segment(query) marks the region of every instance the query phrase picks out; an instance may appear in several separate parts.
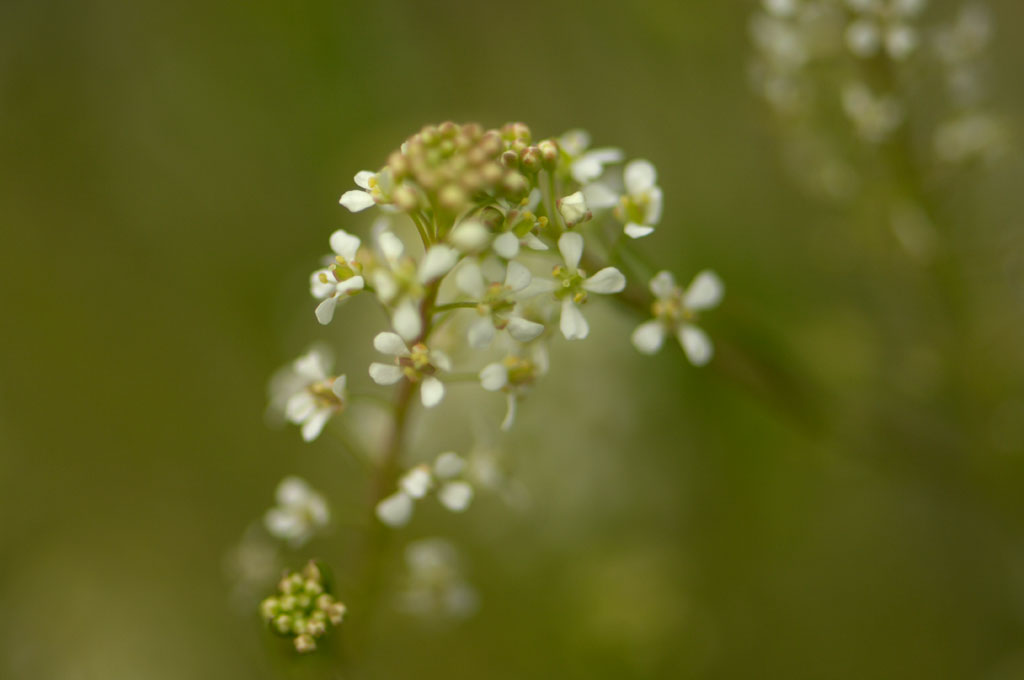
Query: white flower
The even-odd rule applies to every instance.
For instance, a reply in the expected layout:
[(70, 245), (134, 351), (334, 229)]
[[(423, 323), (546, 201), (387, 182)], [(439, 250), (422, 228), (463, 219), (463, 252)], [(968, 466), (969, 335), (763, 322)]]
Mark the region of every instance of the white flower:
[(331, 416), (343, 410), (347, 404), (346, 379), (344, 375), (333, 377), (329, 375), (330, 361), (326, 353), (319, 349), (313, 349), (296, 359), (291, 365), (277, 374), (271, 381), (271, 404), (282, 413), (288, 421), (301, 426), (302, 438), (308, 442), (317, 438)]
[(371, 207), (376, 203), (388, 203), (392, 181), (389, 169), (385, 169), (378, 173), (374, 173), (370, 171), (361, 171), (355, 175), (354, 182), (362, 189), (346, 191), (338, 202), (352, 212), (359, 212)]
[(625, 166), (623, 176), (626, 192), (616, 210), (616, 215), (625, 223), (624, 232), (630, 237), (635, 239), (648, 235), (654, 231), (654, 226), (661, 220), (663, 198), (662, 191), (657, 184), (657, 172), (652, 164), (645, 160), (633, 160)]
[(605, 267), (588, 278), (583, 270), (577, 269), (581, 259), (584, 245), (582, 236), (575, 232), (564, 232), (559, 239), (558, 246), (565, 263), (564, 267), (556, 267), (554, 272), (555, 284), (554, 294), (561, 302), (560, 329), (566, 339), (570, 340), (586, 338), (589, 333), (589, 325), (579, 309), (579, 305), (585, 303), (588, 293), (611, 294), (620, 292), (625, 288), (626, 280), (622, 273), (614, 267)]
[(299, 547), (309, 540), (316, 531), (326, 526), (329, 520), (329, 510), (322, 496), (313, 490), (304, 479), (289, 475), (278, 484), (275, 495), (277, 505), (266, 512), (264, 516), (264, 524), (269, 533), (279, 539), (287, 541), (292, 547)]
[(396, 607), (411, 615), (427, 618), (463, 619), (473, 615), (479, 607), (479, 598), (475, 590), (465, 581), (456, 551), (449, 541), (436, 538), (418, 540), (409, 544), (405, 552), (406, 571), (404, 581), (396, 594)]
[(724, 287), (716, 274), (708, 269), (698, 273), (686, 291), (680, 289), (671, 273), (664, 271), (658, 273), (650, 282), (650, 289), (655, 298), (652, 308), (655, 318), (638, 326), (633, 332), (631, 340), (638, 351), (647, 354), (654, 354), (661, 348), (667, 333), (674, 333), (691, 363), (698, 366), (706, 364), (713, 356), (713, 345), (704, 331), (694, 324), (698, 312), (717, 306), (723, 297)]
[(899, 61), (905, 59), (916, 50), (919, 40), (917, 30), (908, 22), (924, 9), (927, 0), (847, 0), (848, 6), (858, 15), (848, 26), (845, 33), (845, 40), (850, 51), (857, 57), (868, 58), (875, 56), (883, 48), (890, 58)]
[(558, 199), (557, 204), (557, 208), (568, 228), (590, 219), (592, 215), (588, 208), (582, 191), (578, 191), (565, 197)]
[(406, 525), (411, 519), (416, 501), (423, 499), (431, 491), (436, 489), (438, 501), (450, 511), (459, 513), (467, 509), (474, 495), (473, 487), (460, 476), (466, 469), (465, 461), (454, 452), (449, 451), (439, 455), (433, 465), (420, 464), (407, 471), (399, 480), (397, 491), (379, 502), (375, 510), (377, 517), (388, 526), (397, 527)]
[(511, 428), (515, 418), (518, 399), (524, 395), (538, 378), (546, 374), (548, 370), (548, 353), (542, 344), (533, 345), (532, 353), (529, 358), (516, 355), (508, 355), (502, 361), (489, 364), (482, 369), (478, 375), (482, 387), (488, 391), (505, 391), (507, 406), (506, 415), (501, 425), (503, 432)]
[(599, 178), (603, 172), (605, 165), (621, 162), (625, 156), (620, 149), (612, 148), (600, 148), (582, 153), (570, 164), (570, 172), (575, 180), (581, 185), (585, 185)]
[(381, 500), (375, 508), (375, 513), (379, 520), (386, 525), (395, 528), (405, 526), (411, 518), (414, 505), (413, 499), (403, 491), (400, 490)]
[(392, 355), (396, 358), (393, 364), (374, 362), (369, 366), (369, 374), (376, 383), (382, 385), (392, 385), (404, 377), (414, 382), (420, 382), (420, 394), (423, 405), (427, 408), (432, 408), (442, 401), (445, 391), (444, 384), (434, 375), (439, 371), (451, 371), (450, 361), (446, 355), (437, 350), (429, 350), (423, 343), (418, 343), (409, 348), (401, 336), (392, 332), (381, 332), (374, 339), (374, 346), (380, 353)]
[(529, 286), (533, 277), (526, 267), (517, 261), (511, 261), (507, 264), (503, 283), (487, 283), (482, 269), (476, 261), (467, 259), (455, 273), (455, 285), (477, 304), (477, 311), (480, 317), (469, 326), (468, 339), (470, 346), (480, 349), (489, 346), (498, 330), (507, 329), (510, 335), (519, 342), (528, 342), (539, 336), (544, 330), (544, 325), (526, 319), (519, 315), (516, 304), (517, 296)]
[(332, 320), (337, 303), (362, 290), (365, 284), (362, 274), (362, 265), (356, 261), (357, 253), (361, 243), (359, 238), (339, 229), (330, 236), (330, 244), (337, 260), (327, 268), (315, 271), (311, 277), (311, 292), (314, 297), (323, 301), (316, 307), (316, 317), (320, 323), (326, 325)]

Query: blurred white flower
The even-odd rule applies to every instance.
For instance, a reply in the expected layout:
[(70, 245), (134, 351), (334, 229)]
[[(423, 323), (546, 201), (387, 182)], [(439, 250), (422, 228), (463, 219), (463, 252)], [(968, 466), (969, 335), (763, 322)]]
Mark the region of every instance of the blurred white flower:
[(475, 590), (465, 579), (458, 555), (451, 543), (442, 539), (433, 538), (419, 540), (407, 545), (405, 553), (406, 572), (396, 597), (396, 604), (403, 612), (426, 619), (463, 619), (473, 615), (479, 607), (479, 598)]
[(542, 344), (533, 344), (530, 358), (510, 354), (500, 361), (489, 364), (482, 369), (479, 374), (481, 385), (486, 391), (502, 391), (506, 394), (507, 406), (506, 414), (500, 426), (503, 431), (510, 429), (515, 420), (518, 399), (524, 395), (538, 378), (546, 374), (549, 367), (547, 351)]
[(281, 480), (275, 492), (276, 506), (268, 510), (264, 516), (264, 524), (270, 535), (287, 542), (293, 547), (299, 547), (304, 544), (319, 530), (326, 526), (330, 518), (328, 507), (322, 495), (313, 490), (305, 480), (295, 476), (288, 476)]
[(369, 366), (369, 374), (376, 383), (382, 385), (391, 385), (404, 378), (414, 382), (420, 382), (420, 394), (423, 405), (427, 408), (432, 408), (441, 402), (445, 393), (445, 386), (436, 376), (437, 371), (451, 371), (451, 362), (443, 352), (428, 349), (426, 345), (419, 342), (410, 348), (396, 332), (381, 332), (374, 339), (374, 347), (381, 353), (395, 356), (394, 364), (374, 362)]
[(380, 501), (374, 511), (381, 522), (393, 528), (405, 526), (411, 519), (416, 501), (423, 499), (431, 491), (436, 490), (437, 499), (444, 507), (453, 512), (460, 513), (467, 509), (474, 495), (473, 487), (462, 476), (466, 466), (465, 461), (456, 453), (449, 451), (439, 455), (433, 465), (421, 464), (410, 469), (399, 479), (398, 488), (394, 493)]
[(630, 238), (639, 238), (651, 234), (661, 218), (663, 197), (661, 188), (657, 184), (657, 172), (652, 164), (645, 160), (634, 160), (625, 165), (623, 177), (626, 192), (616, 209), (616, 215), (625, 224), (624, 231)]
[(272, 378), (270, 388), (271, 408), (280, 412), (288, 421), (300, 426), (303, 439), (308, 442), (317, 438), (332, 415), (342, 411), (347, 406), (346, 379), (345, 375), (330, 377), (330, 360), (326, 352), (319, 348), (313, 348), (280, 371)]
[(670, 272), (664, 271), (657, 273), (650, 283), (650, 289), (655, 298), (652, 308), (654, 319), (640, 325), (634, 330), (631, 340), (638, 351), (647, 354), (654, 354), (662, 347), (666, 335), (670, 333), (675, 335), (691, 363), (698, 366), (706, 364), (713, 356), (713, 346), (706, 333), (694, 324), (698, 312), (717, 306), (723, 297), (724, 287), (717, 275), (708, 269), (698, 273), (686, 291), (681, 290)]

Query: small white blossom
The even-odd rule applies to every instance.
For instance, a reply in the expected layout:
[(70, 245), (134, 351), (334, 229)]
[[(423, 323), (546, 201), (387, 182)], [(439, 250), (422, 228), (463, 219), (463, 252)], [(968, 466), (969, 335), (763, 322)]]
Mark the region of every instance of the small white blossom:
[(264, 516), (264, 524), (268, 532), (274, 537), (286, 541), (293, 547), (299, 547), (305, 543), (320, 529), (326, 526), (330, 517), (327, 505), (322, 496), (311, 488), (305, 480), (294, 476), (288, 476), (280, 482), (275, 492), (276, 506), (267, 511)]
[(392, 332), (381, 332), (374, 339), (374, 346), (377, 351), (394, 356), (396, 361), (392, 364), (373, 362), (369, 368), (369, 374), (376, 383), (382, 385), (391, 385), (404, 378), (414, 382), (420, 382), (420, 394), (423, 405), (427, 408), (432, 408), (441, 402), (445, 393), (444, 384), (435, 376), (438, 371), (451, 371), (451, 363), (447, 356), (438, 350), (431, 350), (421, 343), (408, 347), (402, 337)]
[(585, 185), (597, 179), (603, 174), (605, 165), (621, 162), (625, 156), (620, 149), (612, 148), (600, 148), (584, 152), (571, 163), (570, 171), (574, 179), (581, 185)]
[(338, 202), (352, 212), (359, 212), (371, 207), (376, 203), (386, 205), (390, 203), (391, 199), (390, 195), (393, 183), (390, 170), (386, 168), (376, 174), (371, 171), (361, 171), (355, 175), (354, 182), (362, 189), (346, 191)]
[(502, 361), (489, 364), (482, 369), (478, 375), (482, 387), (488, 391), (503, 391), (506, 395), (507, 406), (506, 415), (501, 425), (502, 431), (508, 431), (514, 422), (517, 408), (517, 402), (529, 389), (538, 378), (546, 374), (548, 370), (548, 355), (543, 345), (538, 344), (533, 346), (530, 358), (509, 354)]
[(457, 553), (451, 543), (442, 539), (433, 538), (419, 540), (409, 544), (405, 552), (406, 571), (404, 580), (396, 596), (396, 606), (408, 614), (423, 618), (463, 619), (473, 615), (479, 607), (479, 598), (474, 588), (465, 580)]
[(323, 301), (316, 307), (316, 317), (320, 323), (326, 325), (332, 320), (337, 303), (360, 291), (366, 286), (362, 275), (362, 265), (355, 260), (361, 243), (359, 238), (339, 229), (330, 236), (330, 245), (335, 254), (335, 262), (326, 268), (315, 271), (311, 277), (311, 295)]
[(654, 354), (661, 348), (668, 333), (673, 333), (677, 338), (690, 362), (698, 366), (706, 364), (713, 356), (713, 346), (706, 333), (694, 323), (698, 312), (718, 306), (723, 296), (725, 288), (716, 274), (708, 269), (697, 274), (687, 291), (680, 289), (671, 273), (666, 271), (659, 272), (650, 282), (650, 289), (655, 298), (652, 308), (654, 319), (640, 325), (634, 330), (631, 340), (637, 350), (645, 354)]
[(566, 339), (570, 340), (586, 338), (589, 333), (589, 326), (578, 306), (586, 302), (588, 293), (611, 294), (620, 292), (625, 288), (626, 280), (622, 273), (615, 267), (606, 267), (589, 277), (578, 266), (582, 256), (584, 243), (581, 234), (574, 232), (564, 232), (559, 239), (558, 246), (566, 266), (557, 266), (554, 271), (555, 283), (554, 291), (555, 297), (561, 301), (560, 329)]
[(519, 314), (516, 302), (519, 295), (529, 287), (533, 277), (525, 266), (514, 260), (507, 263), (503, 282), (487, 282), (483, 270), (475, 260), (466, 260), (455, 274), (455, 285), (478, 305), (476, 309), (480, 317), (469, 326), (468, 339), (470, 346), (479, 349), (488, 347), (498, 330), (506, 329), (513, 338), (520, 342), (528, 342), (539, 336), (544, 330), (544, 325), (525, 319)]
[(617, 217), (625, 223), (624, 231), (627, 236), (634, 239), (649, 235), (661, 219), (663, 198), (662, 191), (657, 184), (657, 172), (652, 164), (645, 160), (633, 160), (625, 166), (623, 177), (626, 192), (616, 210)]
[(398, 490), (379, 502), (375, 511), (381, 521), (391, 527), (400, 527), (405, 525), (411, 520), (416, 501), (425, 498), (430, 491), (436, 490), (437, 499), (444, 507), (453, 512), (460, 513), (467, 509), (474, 495), (473, 487), (461, 476), (467, 468), (465, 461), (456, 453), (449, 451), (439, 455), (433, 465), (421, 464), (410, 469), (399, 479)]
[(333, 377), (329, 375), (330, 361), (325, 351), (315, 348), (293, 361), (291, 365), (279, 372), (271, 382), (271, 395), (272, 405), (281, 411), (288, 421), (300, 426), (303, 439), (308, 442), (317, 438), (330, 418), (344, 409), (347, 404), (346, 379), (344, 375)]

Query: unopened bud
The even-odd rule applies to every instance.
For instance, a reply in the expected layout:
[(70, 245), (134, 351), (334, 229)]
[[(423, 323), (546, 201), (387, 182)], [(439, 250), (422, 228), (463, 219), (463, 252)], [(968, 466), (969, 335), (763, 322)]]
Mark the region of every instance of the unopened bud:
[(557, 144), (554, 140), (548, 139), (540, 142), (537, 146), (545, 169), (551, 170), (555, 167), (559, 158), (559, 149)]

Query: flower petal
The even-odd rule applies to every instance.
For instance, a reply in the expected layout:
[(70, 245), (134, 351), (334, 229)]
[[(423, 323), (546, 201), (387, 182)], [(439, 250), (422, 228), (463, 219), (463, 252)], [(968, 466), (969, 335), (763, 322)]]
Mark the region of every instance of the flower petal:
[(411, 518), (414, 504), (413, 499), (403, 492), (399, 491), (379, 501), (375, 509), (375, 513), (378, 519), (384, 524), (394, 528), (405, 526)]
[(347, 383), (347, 378), (345, 374), (337, 376), (331, 385), (332, 392), (340, 399), (344, 400), (345, 398)]
[(646, 236), (654, 232), (654, 228), (650, 226), (637, 224), (633, 222), (628, 222), (624, 228), (624, 233), (631, 238), (636, 239)]
[(514, 394), (510, 393), (506, 395), (506, 404), (507, 402), (506, 414), (500, 426), (500, 431), (507, 431), (510, 429), (514, 422), (517, 410), (517, 398)]
[(447, 274), (458, 261), (458, 251), (447, 246), (438, 244), (430, 247), (420, 264), (419, 275), (420, 282), (425, 284), (435, 280)]
[(515, 261), (509, 261), (504, 282), (505, 287), (514, 292), (518, 292), (527, 287), (532, 279), (529, 269), (519, 262)]
[(461, 481), (455, 481), (444, 484), (438, 492), (438, 500), (449, 510), (453, 512), (464, 512), (469, 506), (473, 497), (473, 489), (467, 482)]
[(361, 190), (351, 190), (344, 193), (338, 202), (352, 212), (360, 212), (374, 205), (374, 201), (372, 197), (368, 192)]
[(616, 267), (605, 267), (586, 279), (583, 283), (583, 288), (590, 292), (601, 294), (612, 294), (620, 292), (625, 288), (626, 284), (625, 276)]
[(304, 441), (309, 442), (315, 440), (321, 432), (332, 414), (332, 410), (325, 408), (321, 408), (314, 412), (303, 424), (301, 430), (302, 437)]
[(582, 190), (587, 205), (593, 210), (599, 210), (615, 207), (619, 202), (620, 196), (604, 183), (596, 182), (585, 186)]
[(496, 333), (495, 329), (490, 317), (481, 317), (473, 322), (470, 326), (467, 333), (467, 338), (470, 346), (477, 349), (482, 349), (488, 347), (493, 339)]
[(518, 236), (513, 232), (508, 231), (501, 234), (494, 239), (492, 247), (497, 254), (503, 258), (510, 259), (514, 257), (518, 254), (520, 245)]
[(348, 262), (355, 260), (361, 241), (358, 237), (350, 234), (342, 229), (338, 229), (331, 235), (329, 240), (331, 248), (334, 252)]
[(410, 353), (407, 345), (399, 335), (393, 332), (386, 331), (377, 334), (373, 341), (374, 348), (379, 352), (395, 356), (406, 356)]
[(656, 182), (657, 177), (657, 173), (654, 167), (649, 161), (640, 159), (629, 162), (624, 169), (624, 183), (629, 194), (634, 195), (640, 194), (653, 188)]
[(399, 481), (399, 485), (402, 490), (411, 497), (415, 499), (419, 499), (425, 496), (431, 485), (432, 481), (429, 467), (425, 465), (418, 465), (407, 472)]
[(713, 346), (709, 338), (703, 330), (696, 326), (689, 324), (683, 324), (678, 331), (678, 339), (691, 363), (696, 366), (706, 365), (713, 355)]
[(445, 392), (444, 384), (438, 378), (431, 376), (424, 378), (421, 384), (420, 396), (424, 407), (428, 408), (432, 408), (438, 405), (443, 399)]
[(288, 421), (297, 424), (304, 422), (313, 412), (316, 408), (316, 400), (308, 390), (303, 389), (290, 397), (286, 403), (285, 410), (285, 416)]
[(649, 283), (649, 287), (653, 295), (659, 299), (665, 299), (673, 297), (676, 293), (677, 285), (672, 272), (662, 270), (653, 277)]
[(450, 479), (459, 476), (465, 467), (465, 460), (453, 451), (440, 453), (435, 461), (434, 466), (434, 475), (441, 479)]
[(418, 310), (411, 300), (406, 299), (396, 308), (392, 318), (392, 325), (396, 332), (407, 342), (411, 342), (418, 338), (422, 330), (422, 320)]
[(717, 274), (710, 270), (703, 270), (697, 274), (687, 290), (683, 299), (683, 304), (690, 309), (699, 310), (711, 308), (719, 304), (724, 294), (724, 286)]
[(479, 376), (482, 387), (488, 391), (497, 391), (503, 388), (507, 384), (508, 378), (508, 374), (506, 366), (498, 361), (487, 365), (480, 371)]
[(362, 276), (354, 276), (336, 284), (336, 292), (340, 295), (353, 294), (365, 287), (365, 282)]
[(397, 365), (374, 362), (369, 367), (369, 375), (378, 385), (391, 385), (401, 380), (404, 374), (401, 368)]
[(666, 334), (666, 330), (665, 326), (662, 322), (655, 320), (651, 320), (640, 325), (634, 330), (631, 336), (631, 342), (638, 351), (644, 354), (653, 354), (660, 350), (663, 344)]
[(579, 309), (569, 298), (565, 298), (562, 303), (560, 322), (560, 329), (564, 336), (567, 340), (582, 339), (586, 338), (589, 333), (589, 325)]
[(364, 170), (357, 173), (354, 178), (354, 182), (360, 187), (368, 191), (371, 189), (370, 180), (377, 174), (373, 172)]
[(404, 244), (393, 232), (385, 231), (378, 236), (378, 246), (386, 259), (393, 262), (404, 254)]
[(399, 292), (399, 286), (394, 276), (388, 271), (379, 269), (372, 272), (373, 284), (379, 300), (385, 304), (390, 304)]
[(315, 312), (316, 317), (319, 323), (323, 325), (329, 324), (333, 318), (334, 312), (339, 300), (339, 296), (333, 295), (326, 298), (316, 307)]
[(455, 283), (458, 289), (476, 300), (484, 298), (486, 286), (479, 264), (474, 260), (470, 259), (466, 259), (462, 265), (455, 271)]
[(511, 337), (517, 341), (525, 343), (536, 339), (544, 330), (544, 326), (539, 323), (531, 321), (521, 317), (511, 317), (508, 321), (507, 329)]
[(559, 250), (569, 268), (574, 271), (576, 270), (582, 255), (584, 244), (583, 238), (579, 233), (573, 232), (565, 232), (560, 237), (558, 243)]
[(337, 283), (332, 272), (328, 269), (318, 269), (311, 274), (310, 283), (310, 291), (312, 296), (318, 299), (322, 299), (335, 292)]
[(441, 350), (434, 349), (429, 352), (429, 359), (431, 364), (438, 369), (444, 371), (451, 371), (452, 366), (450, 358)]
[(306, 504), (308, 500), (314, 493), (308, 483), (303, 479), (297, 476), (289, 475), (280, 481), (275, 491), (275, 499), (278, 504), (282, 506), (300, 506)]

